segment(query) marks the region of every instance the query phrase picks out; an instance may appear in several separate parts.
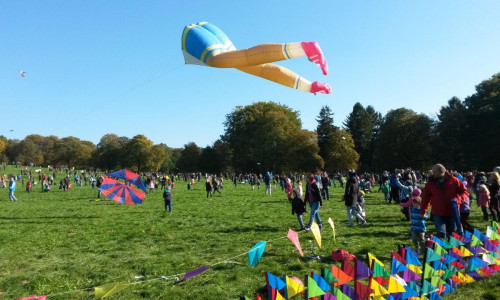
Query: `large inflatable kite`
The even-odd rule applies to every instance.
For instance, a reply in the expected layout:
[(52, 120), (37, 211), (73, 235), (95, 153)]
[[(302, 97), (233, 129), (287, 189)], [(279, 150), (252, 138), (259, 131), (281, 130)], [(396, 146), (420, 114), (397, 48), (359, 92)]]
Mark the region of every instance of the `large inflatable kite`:
[(235, 68), (241, 71), (302, 91), (314, 93), (331, 93), (330, 85), (318, 81), (312, 82), (281, 66), (269, 63), (299, 57), (306, 56), (320, 67), (325, 76), (328, 72), (328, 65), (317, 42), (303, 42), (279, 44), (263, 44), (247, 49), (237, 50), (225, 33), (216, 26), (207, 22), (199, 22), (185, 27), (182, 36), (182, 48), (186, 64), (194, 64), (220, 68)]

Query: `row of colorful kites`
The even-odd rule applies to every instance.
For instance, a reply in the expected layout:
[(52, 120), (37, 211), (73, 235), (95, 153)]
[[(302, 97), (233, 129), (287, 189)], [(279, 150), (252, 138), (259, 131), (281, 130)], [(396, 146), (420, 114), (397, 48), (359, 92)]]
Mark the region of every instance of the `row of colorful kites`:
[[(420, 261), (416, 252), (408, 246), (402, 245), (397, 252), (391, 251), (391, 265), (389, 273), (383, 263), (370, 253), (367, 253), (368, 266), (353, 255), (344, 250), (333, 250), (332, 260), (341, 262), (340, 268), (334, 265), (321, 270), (321, 274), (312, 273), (305, 276), (303, 281), (296, 277), (284, 275), (280, 278), (268, 272), (266, 274), (267, 300), (288, 299), (300, 295), (305, 299), (345, 300), (350, 299), (385, 299), (389, 300), (420, 299), (441, 299), (445, 295), (454, 291), (458, 285), (471, 283), (483, 279), (500, 271), (500, 225), (492, 221), (492, 226), (488, 226), (485, 234), (476, 229), (461, 236), (455, 233), (446, 241), (435, 236), (428, 240), (423, 262)], [(137, 284), (142, 282), (115, 282), (94, 288), (95, 299), (103, 299), (124, 289), (133, 284)], [(266, 241), (260, 241), (247, 252), (249, 266), (255, 266), (265, 251)], [(207, 265), (182, 274), (161, 277), (156, 279), (178, 279), (176, 275), (182, 275), (181, 281), (194, 277), (210, 269), (217, 264), (228, 261), (224, 260), (212, 265)], [(290, 229), (287, 236), (299, 251), (300, 255), (304, 256), (297, 233)], [(314, 223), (311, 230), (321, 248), (321, 233)], [(45, 300), (47, 296), (28, 296), (19, 300)], [(334, 222), (329, 217), (329, 222), (332, 226), (335, 238)], [(262, 299), (257, 293), (256, 299)]]
[[(329, 268), (321, 269), (321, 275), (313, 272), (304, 276), (304, 282), (296, 277), (291, 277), (284, 275), (280, 278), (268, 272), (266, 273), (267, 299), (272, 300), (289, 299), (297, 295), (303, 295), (304, 299), (340, 300), (357, 299), (385, 299), (390, 300), (417, 299), (442, 299), (444, 295), (454, 292), (457, 286), (474, 282), (496, 274), (500, 269), (500, 225), (493, 221), (492, 226), (488, 226), (485, 234), (474, 228), (474, 233), (466, 232), (463, 237), (455, 233), (446, 241), (433, 235), (427, 243), (422, 263), (416, 252), (408, 246), (404, 245), (400, 246), (398, 252), (391, 251), (391, 262), (390, 273), (386, 269), (383, 263), (370, 253), (367, 253), (368, 266), (359, 259), (343, 250), (337, 250), (332, 253), (332, 259), (342, 262), (340, 268), (334, 265)], [(262, 299), (257, 293), (256, 299)]]

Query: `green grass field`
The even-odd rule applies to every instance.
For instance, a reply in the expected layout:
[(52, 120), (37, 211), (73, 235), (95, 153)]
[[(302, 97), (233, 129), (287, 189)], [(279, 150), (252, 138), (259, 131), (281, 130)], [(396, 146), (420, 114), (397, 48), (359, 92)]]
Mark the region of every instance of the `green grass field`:
[[(265, 282), (264, 272), (268, 271), (279, 276), (285, 274), (302, 278), (307, 272), (316, 271), (331, 264), (332, 249), (343, 248), (365, 260), (368, 250), (389, 267), (391, 250), (397, 250), (398, 244), (411, 244), (408, 222), (404, 221), (397, 205), (386, 204), (382, 194), (376, 193), (366, 195), (366, 210), (368, 226), (349, 228), (344, 205), (341, 200), (342, 188), (331, 188), (332, 196), (319, 211), (324, 224), (322, 249), (317, 246), (311, 233), (301, 232), (299, 236), (305, 256), (320, 256), (321, 260), (302, 258), (292, 243), (286, 238), (288, 227), (298, 231), (298, 223), (283, 192), (279, 189), (270, 196), (265, 196), (263, 189), (251, 191), (249, 184), (235, 187), (226, 180), (221, 194), (207, 200), (203, 181), (195, 185), (188, 191), (185, 183), (177, 180), (173, 195), (173, 213), (164, 212), (162, 194), (160, 190), (147, 195), (143, 205), (127, 206), (110, 201), (93, 202), (97, 192), (88, 186), (73, 187), (68, 194), (54, 186), (50, 193), (41, 193), (39, 185), (35, 185), (32, 193), (27, 194), (19, 181), (16, 194), (19, 201), (15, 203), (8, 200), (8, 189), (0, 189), (0, 298), (10, 299), (35, 294), (56, 295), (48, 299), (93, 299), (93, 287), (114, 282), (133, 282), (184, 273), (205, 265), (218, 264), (204, 273), (183, 282), (158, 280), (132, 285), (109, 299), (237, 299), (241, 293), (253, 297), (257, 291), (263, 295)], [(494, 299), (500, 290), (499, 275), (460, 288), (446, 299)], [(268, 241), (263, 257), (255, 267), (250, 267), (245, 253), (260, 240)], [(482, 222), (480, 209), (473, 207), (470, 222), (484, 232), (488, 222)], [(336, 222), (337, 240), (333, 241), (332, 229), (326, 223), (329, 216)], [(18, 173), (19, 169), (9, 166), (2, 173)], [(429, 223), (428, 230), (432, 233), (435, 227)], [(133, 276), (143, 276), (137, 281)], [(63, 174), (56, 178), (57, 184)]]

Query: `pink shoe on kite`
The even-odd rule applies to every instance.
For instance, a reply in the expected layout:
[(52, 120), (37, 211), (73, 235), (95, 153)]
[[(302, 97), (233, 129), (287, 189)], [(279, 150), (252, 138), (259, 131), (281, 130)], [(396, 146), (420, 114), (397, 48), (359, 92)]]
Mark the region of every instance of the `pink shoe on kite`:
[(326, 94), (330, 94), (331, 92), (331, 88), (328, 84), (317, 81), (316, 81), (312, 83), (310, 91), (312, 93), (317, 93), (317, 92)]
[(318, 65), (321, 69), (324, 75), (328, 75), (328, 65), (323, 55), (322, 51), (317, 42), (301, 42), (301, 45), (303, 49), (310, 61), (312, 61)]

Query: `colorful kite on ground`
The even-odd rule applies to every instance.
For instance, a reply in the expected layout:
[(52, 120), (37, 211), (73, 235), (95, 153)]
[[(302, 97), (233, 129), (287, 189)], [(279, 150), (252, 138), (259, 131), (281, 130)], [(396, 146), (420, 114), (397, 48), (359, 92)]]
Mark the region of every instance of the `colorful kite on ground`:
[(248, 251), (248, 255), (249, 265), (251, 266), (255, 266), (258, 262), (262, 256), (265, 249), (266, 241), (261, 241), (256, 244)]
[(111, 199), (122, 204), (130, 205), (137, 204), (141, 204), (145, 196), (144, 193), (126, 184), (110, 178), (109, 177), (105, 177), (102, 184), (98, 189), (102, 192), (102, 194)]
[(328, 72), (328, 65), (317, 42), (304, 42), (277, 44), (263, 44), (247, 49), (237, 50), (226, 34), (216, 26), (207, 22), (200, 22), (185, 27), (182, 36), (182, 49), (186, 64), (194, 64), (220, 68), (235, 68), (246, 73), (266, 79), (304, 92), (331, 94), (331, 89), (328, 84), (317, 81), (312, 83), (306, 79), (281, 66), (269, 63), (305, 56), (320, 67), (325, 76)]

